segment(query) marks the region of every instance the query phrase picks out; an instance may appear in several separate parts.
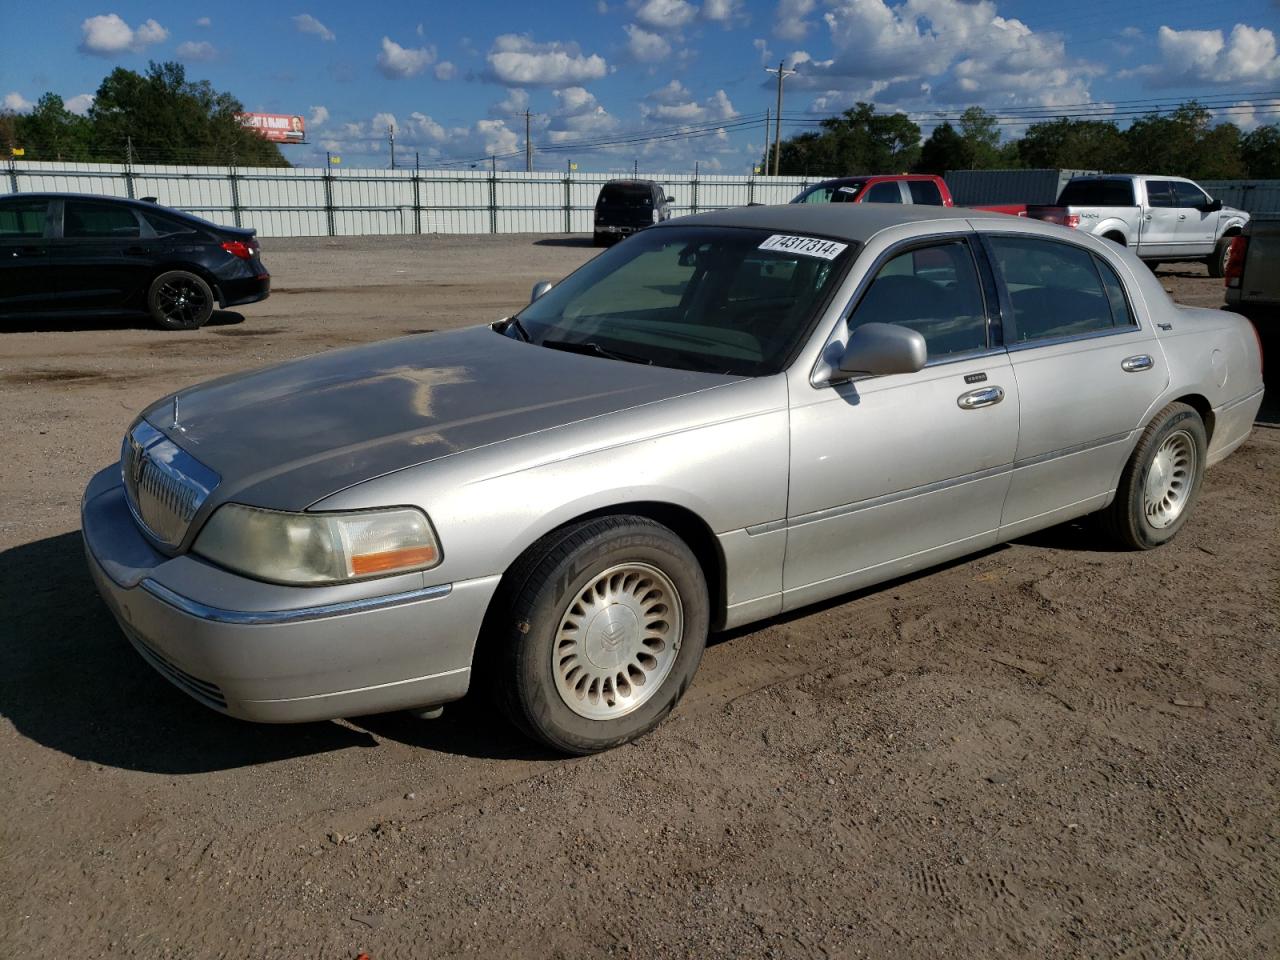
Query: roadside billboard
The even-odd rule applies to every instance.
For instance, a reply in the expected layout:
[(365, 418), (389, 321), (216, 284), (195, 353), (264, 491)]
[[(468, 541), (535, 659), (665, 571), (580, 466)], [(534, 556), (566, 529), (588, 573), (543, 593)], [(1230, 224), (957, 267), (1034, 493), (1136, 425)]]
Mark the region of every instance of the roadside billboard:
[(305, 121), (303, 116), (260, 113), (242, 113), (237, 116), (243, 126), (253, 130), (266, 139), (278, 143), (296, 143), (305, 141)]

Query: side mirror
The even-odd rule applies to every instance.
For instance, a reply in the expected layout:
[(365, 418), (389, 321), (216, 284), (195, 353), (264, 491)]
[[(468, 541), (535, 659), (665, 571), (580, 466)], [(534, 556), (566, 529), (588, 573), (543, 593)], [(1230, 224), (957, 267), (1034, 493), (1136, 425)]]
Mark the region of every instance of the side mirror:
[(856, 327), (850, 335), (838, 368), (842, 373), (880, 375), (915, 372), (923, 368), (927, 361), (927, 344), (922, 334), (910, 328), (893, 324), (870, 322)]
[(1202, 212), (1209, 213), (1220, 211), (1223, 205), (1220, 199), (1210, 199), (1208, 202), (1198, 205), (1197, 209)]
[(543, 280), (534, 284), (531, 291), (530, 299), (530, 303), (534, 302), (551, 290), (554, 284), (551, 281)]
[(671, 204), (675, 203), (675, 198), (672, 196), (664, 196), (664, 203)]

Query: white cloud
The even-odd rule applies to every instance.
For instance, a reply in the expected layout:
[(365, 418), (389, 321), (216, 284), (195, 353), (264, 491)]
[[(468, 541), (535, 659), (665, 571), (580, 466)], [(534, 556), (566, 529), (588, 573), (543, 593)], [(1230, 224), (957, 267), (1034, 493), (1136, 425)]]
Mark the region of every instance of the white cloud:
[(207, 28), (211, 26), (212, 22), (211, 18), (207, 16), (199, 17), (195, 22), (195, 26), (203, 28)]
[(1269, 29), (1236, 24), (1228, 37), (1220, 30), (1192, 30), (1180, 31), (1161, 25), (1157, 35), (1161, 62), (1137, 68), (1132, 74), (1146, 75), (1152, 86), (1175, 86), (1188, 83), (1208, 83), (1217, 84), (1267, 82), (1280, 79), (1280, 65), (1275, 34)]
[(434, 71), (435, 76), (439, 80), (445, 81), (453, 79), (457, 74), (457, 70), (456, 65), (449, 61), (442, 61), (435, 66)]
[(420, 73), (436, 60), (436, 51), (433, 46), (418, 48), (404, 48), (385, 35), (381, 42), (381, 51), (377, 57), (377, 65), (386, 76), (398, 79), (410, 78)]
[(700, 104), (678, 80), (673, 79), (665, 86), (650, 93), (640, 105), (642, 115), (647, 119), (669, 123), (689, 123), (713, 120), (726, 120), (736, 116), (737, 112), (723, 89), (718, 90)]
[(592, 93), (581, 87), (574, 86), (552, 92), (559, 106), (552, 113), (546, 136), (554, 143), (567, 143), (587, 137), (610, 133), (619, 127), (618, 120), (606, 111)]
[(608, 63), (598, 54), (583, 55), (577, 44), (555, 41), (537, 44), (529, 35), (504, 34), (496, 38), (487, 58), (492, 75), (498, 82), (509, 85), (563, 86), (602, 78), (609, 72)]
[(757, 38), (753, 40), (753, 46), (757, 51), (760, 56), (760, 60), (763, 65), (772, 62), (773, 53), (765, 39), (761, 38)]
[(130, 27), (118, 14), (112, 13), (88, 18), (81, 23), (82, 37), (80, 48), (83, 52), (106, 57), (110, 57), (129, 52), (140, 52), (148, 46), (164, 41), (168, 36), (168, 31), (153, 19), (146, 20), (135, 29)]
[(15, 91), (6, 94), (3, 100), (3, 110), (19, 113), (24, 113), (29, 111), (35, 106), (32, 102), (27, 100), (21, 93)]
[(606, 15), (609, 11), (608, 3), (604, 0), (597, 0), (596, 8), (598, 13), (601, 15)]
[(312, 34), (324, 41), (334, 41), (337, 37), (327, 26), (310, 14), (303, 13), (292, 18), (298, 31), (304, 33)]
[(704, 0), (700, 13), (703, 20), (722, 23), (727, 27), (734, 21), (747, 19), (743, 9), (743, 0)]
[(634, 11), (636, 20), (650, 28), (662, 31), (678, 30), (692, 22), (698, 16), (698, 8), (685, 0), (641, 0)]
[(86, 115), (96, 99), (94, 94), (87, 93), (84, 93), (73, 96), (66, 100), (64, 104), (67, 110), (74, 114), (82, 116)]
[(513, 88), (508, 90), (506, 97), (491, 107), (489, 112), (495, 116), (513, 115), (525, 112), (529, 108), (530, 100), (528, 91), (518, 88)]
[(799, 40), (803, 39), (813, 24), (806, 19), (813, 11), (817, 0), (779, 0), (776, 12), (776, 20), (774, 28), (775, 35), (784, 39)]
[(1250, 132), (1272, 118), (1261, 116), (1257, 113), (1257, 105), (1248, 101), (1232, 104), (1230, 108), (1214, 108), (1213, 114), (1218, 123), (1233, 123), (1244, 132)]
[(313, 105), (311, 108), (311, 115), (309, 119), (309, 126), (316, 127), (323, 125), (328, 122), (330, 115), (329, 110), (323, 105)]
[(180, 60), (191, 62), (206, 62), (215, 59), (217, 55), (217, 51), (213, 44), (206, 41), (185, 41), (176, 48), (176, 54)]
[(631, 57), (638, 62), (656, 62), (667, 58), (671, 52), (671, 44), (660, 34), (650, 32), (635, 24), (625, 24), (624, 29), (628, 36), (627, 49)]
[(824, 110), (874, 96), (883, 102), (899, 96), (909, 100), (954, 103), (986, 102), (1055, 104), (1089, 102), (1089, 81), (1104, 71), (1097, 65), (1070, 58), (1060, 35), (1036, 33), (1019, 20), (999, 16), (994, 2), (955, 3), (950, 0), (909, 0), (892, 8), (880, 0), (837, 0), (824, 16), (834, 56), (824, 61), (805, 60), (798, 75), (788, 80), (788, 86), (824, 92), (814, 105)]

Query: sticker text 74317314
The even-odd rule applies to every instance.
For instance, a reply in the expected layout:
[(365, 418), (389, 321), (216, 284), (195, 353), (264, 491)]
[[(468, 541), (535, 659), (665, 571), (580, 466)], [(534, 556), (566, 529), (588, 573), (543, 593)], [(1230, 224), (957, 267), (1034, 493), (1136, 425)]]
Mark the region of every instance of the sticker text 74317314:
[(772, 235), (759, 245), (759, 249), (793, 253), (833, 260), (847, 248), (847, 244), (819, 238), (785, 235)]

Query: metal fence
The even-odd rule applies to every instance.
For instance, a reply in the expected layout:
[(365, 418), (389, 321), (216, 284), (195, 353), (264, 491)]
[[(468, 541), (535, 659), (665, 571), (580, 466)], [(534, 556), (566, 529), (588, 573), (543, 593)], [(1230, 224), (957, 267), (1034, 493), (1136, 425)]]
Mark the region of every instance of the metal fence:
[[(245, 168), (10, 161), (0, 181), (0, 193), (55, 191), (138, 198), (153, 197), (160, 203), (219, 222), (255, 228), (262, 237), (394, 234), (591, 233), (594, 204), (601, 185), (614, 177), (608, 174), (492, 171), (488, 170)], [(784, 203), (819, 177), (700, 176), (696, 174), (640, 173), (638, 177), (660, 182), (675, 199), (675, 215), (757, 203)]]

